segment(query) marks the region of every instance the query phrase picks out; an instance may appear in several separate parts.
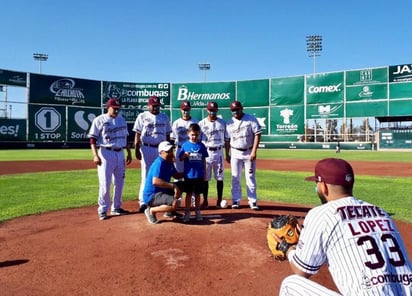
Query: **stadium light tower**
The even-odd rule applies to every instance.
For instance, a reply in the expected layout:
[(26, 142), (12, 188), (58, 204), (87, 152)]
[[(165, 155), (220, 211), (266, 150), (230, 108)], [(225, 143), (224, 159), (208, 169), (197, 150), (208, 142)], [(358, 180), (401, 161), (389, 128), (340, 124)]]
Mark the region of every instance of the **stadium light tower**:
[(306, 40), (307, 50), (309, 57), (313, 57), (313, 72), (315, 75), (316, 71), (316, 57), (321, 55), (320, 54), (321, 50), (322, 52), (322, 41), (323, 37), (320, 35), (308, 35), (310, 36), (306, 36)]
[(208, 63), (201, 63), (198, 65), (200, 70), (203, 71), (203, 81), (206, 81), (206, 71), (210, 70), (210, 64)]
[(42, 63), (43, 61), (47, 61), (48, 59), (48, 54), (40, 53), (34, 53), (33, 56), (34, 60), (39, 61), (39, 72), (41, 75), (42, 71)]

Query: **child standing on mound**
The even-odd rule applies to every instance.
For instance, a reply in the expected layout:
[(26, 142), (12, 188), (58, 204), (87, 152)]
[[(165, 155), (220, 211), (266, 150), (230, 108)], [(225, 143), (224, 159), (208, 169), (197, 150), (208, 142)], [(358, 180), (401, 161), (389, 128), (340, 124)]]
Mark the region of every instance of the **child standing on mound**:
[(180, 152), (178, 156), (181, 161), (184, 161), (184, 177), (187, 189), (185, 201), (185, 214), (183, 222), (190, 222), (190, 210), (192, 193), (195, 197), (195, 212), (196, 220), (199, 221), (203, 220), (200, 210), (200, 195), (203, 190), (206, 166), (206, 158), (209, 156), (205, 145), (200, 140), (201, 129), (197, 123), (192, 123), (188, 129), (188, 135), (189, 139), (182, 145)]

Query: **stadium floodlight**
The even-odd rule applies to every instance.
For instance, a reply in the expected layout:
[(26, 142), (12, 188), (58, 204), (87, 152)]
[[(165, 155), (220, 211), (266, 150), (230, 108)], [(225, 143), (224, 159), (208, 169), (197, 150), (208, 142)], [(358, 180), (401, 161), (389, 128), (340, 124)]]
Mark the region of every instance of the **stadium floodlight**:
[(316, 71), (316, 57), (321, 55), (320, 54), (321, 50), (322, 52), (322, 43), (323, 37), (320, 35), (308, 35), (310, 36), (306, 36), (306, 40), (307, 50), (309, 57), (313, 57), (313, 72), (315, 75)]
[(199, 63), (198, 65), (200, 70), (203, 71), (203, 81), (206, 81), (206, 71), (210, 70), (210, 66), (211, 67), (209, 63)]
[(34, 60), (39, 61), (39, 72), (41, 75), (42, 71), (42, 62), (47, 61), (48, 59), (48, 54), (40, 53), (33, 53), (33, 56)]

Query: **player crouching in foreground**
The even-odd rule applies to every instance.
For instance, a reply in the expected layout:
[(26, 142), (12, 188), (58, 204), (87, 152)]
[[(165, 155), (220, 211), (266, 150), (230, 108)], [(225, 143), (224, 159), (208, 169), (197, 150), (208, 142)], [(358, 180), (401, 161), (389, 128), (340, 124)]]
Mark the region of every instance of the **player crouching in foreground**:
[[(295, 274), (285, 278), (282, 283), (279, 295), (408, 295), (412, 295), (412, 268), (407, 251), (397, 228), (390, 216), (379, 207), (362, 201), (354, 197), (352, 191), (354, 183), (354, 173), (350, 164), (343, 159), (327, 158), (318, 162), (315, 168), (315, 175), (305, 179), (316, 182), (316, 190), (321, 201), (321, 205), (310, 210), (305, 218), (297, 245), (293, 246), (284, 243), (284, 239), (277, 237), (277, 241), (282, 247), (284, 255), (289, 259), (292, 270)], [(328, 289), (308, 278), (317, 273), (321, 266), (326, 263), (336, 286), (340, 294)]]
[(158, 149), (159, 155), (152, 164), (149, 169), (143, 192), (143, 198), (144, 204), (148, 205), (144, 212), (147, 218), (149, 223), (154, 224), (158, 223), (156, 216), (156, 212), (168, 212), (175, 216), (180, 216), (176, 212), (177, 204), (177, 200), (181, 195), (183, 182), (170, 183), (171, 177), (178, 179), (182, 178), (182, 174), (177, 172), (174, 162), (175, 158), (172, 144), (168, 141), (164, 141), (159, 144)]

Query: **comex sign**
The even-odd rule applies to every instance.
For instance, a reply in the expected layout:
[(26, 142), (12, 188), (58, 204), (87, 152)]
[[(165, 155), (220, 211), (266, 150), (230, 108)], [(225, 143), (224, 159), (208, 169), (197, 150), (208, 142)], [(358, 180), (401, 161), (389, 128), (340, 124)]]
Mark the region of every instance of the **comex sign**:
[(59, 112), (55, 108), (49, 107), (41, 107), (35, 114), (35, 125), (44, 133), (35, 133), (34, 135), (37, 140), (55, 140), (61, 138), (61, 133), (54, 133), (61, 125), (61, 116)]
[(308, 92), (311, 94), (324, 93), (330, 93), (339, 92), (341, 91), (340, 87), (342, 83), (340, 83), (335, 85), (321, 86), (311, 86), (308, 88)]

